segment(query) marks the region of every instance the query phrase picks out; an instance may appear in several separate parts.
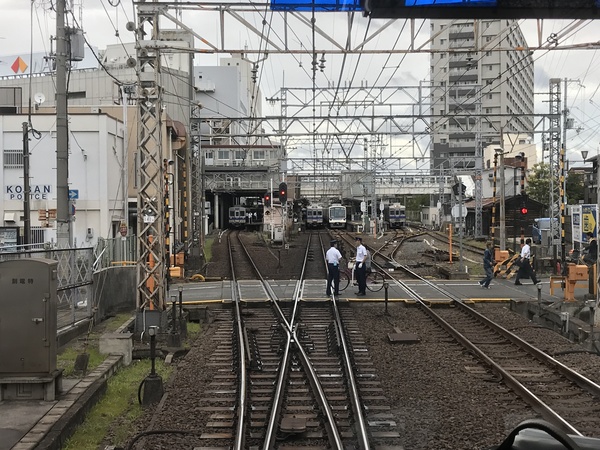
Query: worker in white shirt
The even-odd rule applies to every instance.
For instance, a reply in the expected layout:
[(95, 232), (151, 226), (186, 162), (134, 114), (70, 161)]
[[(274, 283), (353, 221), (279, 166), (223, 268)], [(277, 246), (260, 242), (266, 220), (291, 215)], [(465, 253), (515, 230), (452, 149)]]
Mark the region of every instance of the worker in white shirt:
[(538, 284), (539, 282), (537, 279), (532, 267), (531, 268), (530, 261), (531, 253), (530, 246), (532, 242), (530, 238), (527, 238), (521, 250), (520, 259), (520, 264), (519, 269), (517, 273), (514, 285), (521, 285), (520, 278), (530, 278), (534, 284)]
[(356, 237), (357, 248), (356, 249), (355, 278), (356, 277), (358, 284), (358, 292), (354, 293), (358, 296), (366, 296), (366, 265), (367, 251), (362, 242), (362, 237)]
[(328, 269), (327, 285), (326, 290), (326, 294), (328, 297), (331, 296), (331, 288), (333, 283), (333, 288), (334, 295), (339, 296), (339, 272), (340, 260), (342, 259), (342, 255), (337, 248), (337, 240), (330, 240), (330, 249), (326, 253), (326, 258)]

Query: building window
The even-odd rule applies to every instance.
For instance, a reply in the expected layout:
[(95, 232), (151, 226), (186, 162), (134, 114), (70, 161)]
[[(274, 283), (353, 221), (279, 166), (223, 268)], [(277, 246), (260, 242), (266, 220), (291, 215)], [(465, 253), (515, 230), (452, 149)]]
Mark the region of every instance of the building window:
[(256, 160), (264, 160), (265, 158), (265, 151), (263, 150), (254, 150), (253, 153), (253, 159)]
[(218, 159), (221, 160), (229, 160), (230, 158), (229, 150), (218, 150)]
[(245, 159), (245, 151), (243, 150), (236, 150), (235, 153), (235, 159), (237, 160), (241, 160)]
[(214, 158), (213, 153), (213, 151), (211, 150), (207, 150), (205, 156), (206, 159), (212, 159)]
[(4, 149), (3, 165), (5, 169), (19, 169), (23, 168), (23, 149)]

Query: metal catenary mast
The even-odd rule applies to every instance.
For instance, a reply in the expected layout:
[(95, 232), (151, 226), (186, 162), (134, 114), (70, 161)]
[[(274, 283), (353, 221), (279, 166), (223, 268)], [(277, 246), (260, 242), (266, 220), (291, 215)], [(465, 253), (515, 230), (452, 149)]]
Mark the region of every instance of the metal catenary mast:
[(154, 309), (163, 310), (165, 306), (166, 271), (166, 255), (164, 229), (164, 171), (162, 132), (162, 98), (160, 55), (155, 43), (159, 40), (159, 5), (155, 2), (148, 4), (138, 4), (138, 28), (136, 45), (138, 62), (138, 115), (140, 120), (138, 132), (139, 167), (139, 184), (137, 212), (138, 259), (137, 268), (137, 297), (136, 302), (138, 309)]

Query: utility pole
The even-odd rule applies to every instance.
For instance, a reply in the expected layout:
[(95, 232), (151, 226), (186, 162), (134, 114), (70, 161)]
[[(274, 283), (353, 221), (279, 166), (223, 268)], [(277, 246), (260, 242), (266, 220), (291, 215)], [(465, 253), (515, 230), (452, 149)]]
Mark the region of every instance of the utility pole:
[(506, 194), (505, 169), (504, 160), (504, 149), (502, 148), (499, 154), (500, 160), (500, 200), (499, 204), (500, 210), (500, 231), (499, 235), (500, 243), (500, 250), (506, 250), (506, 208), (505, 204)]
[(23, 243), (26, 247), (30, 244), (31, 238), (30, 200), (30, 190), (29, 167), (29, 122), (23, 122), (23, 169), (24, 187), (23, 191), (24, 223), (24, 230)]
[(69, 208), (68, 169), (69, 158), (68, 125), (66, 78), (68, 58), (67, 33), (65, 26), (65, 20), (66, 0), (57, 0), (56, 5), (56, 54), (55, 58), (56, 66), (56, 138), (57, 148), (56, 152), (57, 200), (57, 241), (59, 248), (67, 248), (71, 246), (71, 220)]

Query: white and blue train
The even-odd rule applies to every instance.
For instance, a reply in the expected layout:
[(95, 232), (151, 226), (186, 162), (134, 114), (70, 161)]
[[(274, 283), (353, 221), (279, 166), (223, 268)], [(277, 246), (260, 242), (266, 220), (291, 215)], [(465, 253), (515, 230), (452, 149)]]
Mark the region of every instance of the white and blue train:
[(309, 205), (306, 209), (306, 226), (309, 228), (318, 228), (323, 226), (324, 222), (324, 208), (319, 205)]
[(391, 229), (394, 229), (404, 227), (406, 224), (406, 211), (405, 207), (399, 203), (394, 203), (385, 207), (384, 212), (384, 220)]
[(228, 209), (228, 222), (230, 227), (241, 228), (249, 225), (258, 224), (262, 223), (262, 214), (258, 207), (233, 206)]
[(327, 218), (328, 222), (330, 228), (346, 228), (347, 222), (347, 207), (340, 204), (333, 204), (329, 206)]

